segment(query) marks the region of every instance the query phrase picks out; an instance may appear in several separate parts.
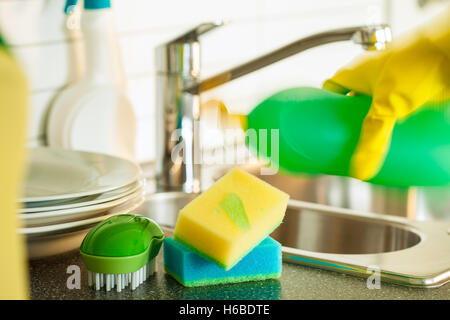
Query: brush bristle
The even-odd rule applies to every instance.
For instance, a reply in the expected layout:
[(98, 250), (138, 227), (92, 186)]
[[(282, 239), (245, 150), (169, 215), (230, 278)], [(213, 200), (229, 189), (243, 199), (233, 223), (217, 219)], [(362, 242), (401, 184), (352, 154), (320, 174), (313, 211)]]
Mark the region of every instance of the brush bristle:
[(130, 285), (131, 290), (134, 290), (147, 279), (151, 275), (155, 272), (155, 259), (151, 259), (148, 263), (138, 270), (134, 272), (130, 273), (118, 274), (109, 274), (99, 273), (93, 272), (88, 270), (88, 283), (89, 287), (93, 287), (97, 291), (104, 287), (107, 292), (115, 288), (117, 292), (121, 292), (125, 288)]

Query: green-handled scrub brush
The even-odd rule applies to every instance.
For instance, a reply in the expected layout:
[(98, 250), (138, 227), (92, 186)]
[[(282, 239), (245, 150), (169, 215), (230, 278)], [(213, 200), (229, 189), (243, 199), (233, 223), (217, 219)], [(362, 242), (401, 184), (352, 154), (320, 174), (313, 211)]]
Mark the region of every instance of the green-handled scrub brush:
[(155, 272), (155, 259), (161, 247), (164, 237), (164, 233), (154, 221), (146, 217), (129, 214), (124, 214), (111, 217), (102, 222), (92, 229), (86, 236), (81, 244), (80, 251), (83, 260), (88, 270), (88, 278), (89, 286), (99, 290), (104, 287), (109, 291), (114, 288), (119, 292), (130, 284), (132, 290), (136, 289), (139, 285)]

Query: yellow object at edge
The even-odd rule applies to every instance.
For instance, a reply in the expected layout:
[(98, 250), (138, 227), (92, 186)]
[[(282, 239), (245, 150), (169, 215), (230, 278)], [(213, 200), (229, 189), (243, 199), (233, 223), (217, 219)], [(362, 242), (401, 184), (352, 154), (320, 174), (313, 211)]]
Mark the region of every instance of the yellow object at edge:
[(26, 128), (26, 112), (28, 100), (28, 91), (25, 77), (17, 63), (4, 46), (0, 45), (0, 113), (0, 145), (2, 156), (0, 160), (0, 299), (28, 299), (28, 279), (26, 267), (26, 258), (23, 240), (17, 231), (18, 227), (17, 208), (16, 202), (23, 170), (25, 132)]

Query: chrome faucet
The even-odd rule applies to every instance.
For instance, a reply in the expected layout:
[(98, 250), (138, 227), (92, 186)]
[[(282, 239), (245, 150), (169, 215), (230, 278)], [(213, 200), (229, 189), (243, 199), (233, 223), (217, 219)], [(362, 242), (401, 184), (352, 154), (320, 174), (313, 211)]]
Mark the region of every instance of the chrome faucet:
[(355, 43), (362, 45), (364, 49), (383, 49), (386, 43), (391, 40), (390, 28), (386, 25), (361, 26), (338, 29), (319, 33), (298, 40), (264, 55), (206, 79), (200, 81), (201, 61), (201, 49), (199, 36), (224, 24), (224, 22), (202, 24), (171, 41), (156, 48), (156, 56), (157, 78), (156, 84), (157, 110), (157, 147), (156, 172), (159, 189), (183, 191), (187, 193), (196, 193), (201, 191), (200, 172), (200, 146), (199, 131), (200, 109), (200, 94), (206, 91), (308, 49), (332, 42), (351, 40)]

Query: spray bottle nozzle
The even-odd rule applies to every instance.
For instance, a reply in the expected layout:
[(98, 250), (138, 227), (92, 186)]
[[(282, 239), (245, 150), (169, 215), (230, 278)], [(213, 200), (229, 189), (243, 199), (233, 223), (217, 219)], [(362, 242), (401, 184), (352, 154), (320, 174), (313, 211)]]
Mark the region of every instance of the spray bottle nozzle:
[(79, 0), (66, 0), (66, 1), (64, 9), (64, 13), (66, 14), (70, 14), (75, 8), (78, 1)]
[[(110, 0), (84, 0), (84, 9), (92, 10), (110, 8), (111, 6)], [(64, 11), (65, 14), (70, 14), (75, 8), (77, 4), (78, 0), (66, 0)]]

